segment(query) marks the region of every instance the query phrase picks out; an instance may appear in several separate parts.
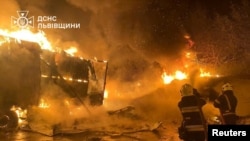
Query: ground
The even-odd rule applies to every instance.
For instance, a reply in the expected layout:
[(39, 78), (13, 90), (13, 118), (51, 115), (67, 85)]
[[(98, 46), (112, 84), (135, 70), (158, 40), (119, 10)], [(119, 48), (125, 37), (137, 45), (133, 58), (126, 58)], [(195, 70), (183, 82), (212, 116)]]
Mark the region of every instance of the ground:
[[(180, 125), (181, 117), (180, 113), (177, 107), (177, 104), (180, 99), (180, 95), (179, 90), (181, 86), (186, 81), (176, 81), (168, 85), (163, 85), (148, 93), (134, 99), (120, 99), (122, 100), (107, 99), (105, 104), (101, 107), (98, 108), (94, 107), (90, 108), (93, 114), (84, 120), (79, 120), (77, 124), (73, 127), (72, 124), (64, 124), (58, 125), (52, 129), (53, 128), (46, 128), (49, 130), (43, 130), (45, 125), (39, 127), (38, 124), (31, 124), (32, 130), (21, 130), (10, 132), (3, 131), (0, 135), (2, 139), (8, 141), (14, 140), (27, 141), (31, 140), (50, 141), (54, 141), (58, 140), (63, 141), (129, 141), (127, 140), (136, 141), (181, 141), (178, 137), (177, 129)], [(203, 81), (203, 85), (199, 85), (199, 89), (206, 96), (208, 95), (204, 89), (205, 86), (210, 87), (219, 93), (223, 80), (229, 81), (233, 86), (234, 90), (239, 102), (237, 109), (237, 114), (242, 117), (246, 117), (250, 115), (248, 108), (250, 105), (250, 96), (248, 93), (250, 90), (249, 86), (250, 80), (245, 78), (241, 78), (229, 77), (231, 78), (222, 79), (212, 83), (209, 81)], [(207, 120), (209, 120), (218, 115), (218, 109), (214, 108), (211, 102), (207, 98), (207, 104), (204, 106), (203, 111)], [(243, 124), (250, 124), (246, 119)]]

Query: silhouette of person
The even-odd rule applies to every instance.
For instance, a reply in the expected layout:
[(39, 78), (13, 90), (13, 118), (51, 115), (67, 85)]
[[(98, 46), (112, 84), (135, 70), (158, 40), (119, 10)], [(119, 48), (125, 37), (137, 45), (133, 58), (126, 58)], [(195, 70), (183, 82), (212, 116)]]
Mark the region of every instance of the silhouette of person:
[(205, 100), (200, 98), (200, 95), (196, 89), (194, 88), (189, 84), (184, 84), (181, 88), (180, 92), (182, 97), (178, 104), (178, 106), (181, 112), (182, 116), (182, 121), (181, 125), (178, 129), (179, 133), (179, 138), (184, 140), (185, 141), (205, 141), (206, 137), (206, 124), (203, 113), (201, 108), (206, 104)]
[(232, 85), (229, 83), (225, 83), (222, 87), (222, 93), (215, 99), (214, 104), (215, 107), (218, 108), (221, 114), (222, 120), (222, 124), (236, 124), (238, 117), (236, 114), (236, 109), (238, 101), (235, 95), (234, 94)]

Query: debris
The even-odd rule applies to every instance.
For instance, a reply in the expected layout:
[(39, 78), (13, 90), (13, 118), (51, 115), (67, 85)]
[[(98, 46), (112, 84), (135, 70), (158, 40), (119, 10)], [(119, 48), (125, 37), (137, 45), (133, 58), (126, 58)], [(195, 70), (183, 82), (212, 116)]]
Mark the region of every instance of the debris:
[(115, 115), (119, 117), (125, 117), (133, 119), (139, 119), (139, 116), (134, 113), (135, 109), (136, 108), (132, 106), (128, 106), (126, 107), (118, 110), (108, 111), (109, 116), (110, 115)]

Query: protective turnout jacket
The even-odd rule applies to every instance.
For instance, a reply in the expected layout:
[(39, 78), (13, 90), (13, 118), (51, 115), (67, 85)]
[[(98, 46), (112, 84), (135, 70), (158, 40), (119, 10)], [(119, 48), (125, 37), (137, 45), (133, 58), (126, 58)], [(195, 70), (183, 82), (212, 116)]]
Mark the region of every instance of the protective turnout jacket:
[[(181, 112), (183, 119), (183, 121), (181, 127), (179, 128), (179, 132), (180, 138), (185, 140), (186, 141), (192, 140), (193, 141), (201, 141), (205, 140), (206, 133), (206, 129), (204, 116), (201, 109), (204, 104), (205, 106), (206, 102), (206, 101), (200, 98), (199, 97), (199, 96), (195, 94), (196, 95), (192, 94), (194, 95), (183, 96), (178, 104), (178, 106)], [(186, 133), (181, 133), (184, 132)]]
[(230, 120), (235, 120), (236, 114), (236, 107), (238, 102), (237, 99), (234, 94), (233, 91), (229, 90), (228, 90), (224, 92), (223, 93), (223, 94), (218, 97), (214, 102), (214, 106), (217, 108), (219, 108), (220, 112), (222, 115), (222, 116), (226, 121), (224, 121), (226, 125), (228, 122), (227, 123), (228, 119), (227, 121), (228, 117), (229, 119), (229, 123), (235, 123), (235, 121), (233, 121), (231, 122)]
[[(191, 125), (196, 125), (201, 123), (201, 121), (199, 121), (204, 119), (197, 119), (197, 117), (199, 117), (204, 118), (202, 112), (201, 110), (202, 106), (206, 104), (206, 101), (197, 97), (196, 95), (191, 95), (189, 96), (183, 96), (181, 100), (178, 104), (178, 106), (181, 112), (184, 117), (183, 121), (184, 120), (185, 120), (186, 124)], [(202, 115), (200, 115), (201, 113)]]

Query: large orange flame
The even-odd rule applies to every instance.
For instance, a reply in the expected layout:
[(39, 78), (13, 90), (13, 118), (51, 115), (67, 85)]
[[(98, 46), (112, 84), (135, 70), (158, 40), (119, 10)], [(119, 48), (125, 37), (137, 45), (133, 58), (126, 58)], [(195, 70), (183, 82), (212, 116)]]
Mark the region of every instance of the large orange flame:
[[(0, 35), (7, 37), (15, 38), (16, 40), (21, 41), (21, 40), (33, 42), (38, 43), (41, 47), (41, 49), (45, 49), (47, 50), (54, 51), (54, 49), (53, 49), (51, 44), (48, 40), (43, 31), (40, 31), (36, 33), (34, 33), (27, 29), (23, 29), (16, 31), (11, 31), (0, 29)], [(4, 41), (0, 41), (2, 44), (3, 42)]]
[[(174, 73), (176, 74), (168, 74), (164, 71), (162, 74), (162, 77), (161, 75), (164, 84), (169, 84), (174, 80), (183, 80), (188, 79), (188, 74), (183, 72), (179, 70), (178, 70)], [(200, 72), (199, 77), (203, 77), (201, 78), (208, 77), (220, 77), (220, 75), (216, 74), (217, 75), (213, 75), (209, 72), (205, 72), (202, 68), (200, 68)]]
[(174, 73), (176, 74), (170, 75), (169, 75), (164, 71), (162, 75), (162, 77), (164, 84), (168, 84), (172, 82), (172, 81), (176, 79), (177, 80), (182, 80), (187, 78), (187, 74), (186, 74), (183, 72), (179, 70), (178, 70)]
[(173, 74), (167, 74), (166, 71), (163, 72), (161, 76), (164, 84), (169, 84), (174, 80), (179, 80), (188, 79), (189, 70), (194, 70), (189, 68), (199, 68), (200, 73), (199, 76), (200, 77), (204, 78), (205, 77), (220, 77), (220, 75), (216, 74), (212, 74), (211, 72), (207, 71), (200, 66), (197, 62), (195, 53), (186, 51), (183, 55), (182, 59), (182, 63), (177, 67), (181, 68), (184, 68), (185, 70), (185, 72), (183, 72), (179, 70), (175, 71), (175, 73)]
[(78, 51), (76, 47), (71, 46), (69, 49), (64, 50), (66, 53), (72, 56), (74, 56), (74, 54)]

